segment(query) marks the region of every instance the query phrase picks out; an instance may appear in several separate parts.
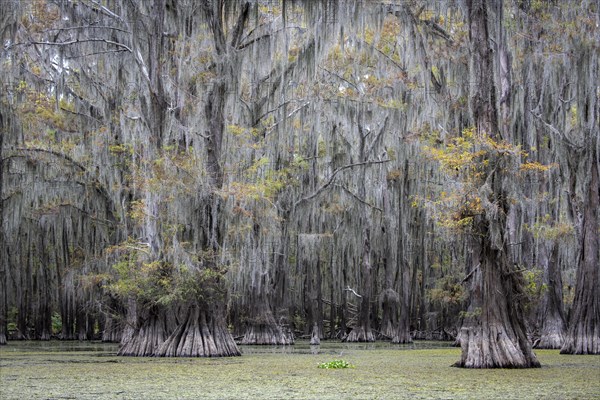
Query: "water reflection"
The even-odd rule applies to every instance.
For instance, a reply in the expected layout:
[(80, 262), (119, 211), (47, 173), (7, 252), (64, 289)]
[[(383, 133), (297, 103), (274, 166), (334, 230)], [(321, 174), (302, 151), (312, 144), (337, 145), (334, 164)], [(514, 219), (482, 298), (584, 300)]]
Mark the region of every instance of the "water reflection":
[(119, 344), (117, 343), (107, 343), (99, 341), (71, 341), (51, 340), (49, 341), (10, 341), (8, 346), (2, 348), (2, 350), (24, 352), (100, 352), (117, 353)]
[[(294, 345), (265, 346), (261, 345), (239, 345), (242, 354), (340, 354), (345, 351), (382, 350), (411, 350), (426, 349), (447, 348), (452, 346), (452, 342), (436, 341), (416, 341), (410, 344), (401, 345), (383, 341), (368, 343), (349, 343), (323, 340), (320, 345), (310, 345), (309, 340), (297, 340)], [(115, 343), (106, 343), (98, 341), (66, 341), (52, 340), (50, 341), (11, 341), (9, 346), (3, 346), (2, 351), (31, 352), (91, 352), (98, 356), (113, 356), (117, 353), (119, 345)]]
[(309, 340), (297, 340), (294, 345), (265, 346), (261, 345), (240, 345), (239, 348), (243, 354), (339, 354), (344, 351), (369, 350), (382, 350), (386, 349), (393, 350), (411, 350), (426, 349), (447, 348), (452, 346), (452, 342), (444, 341), (416, 341), (410, 344), (394, 344), (382, 341), (369, 343), (349, 343), (333, 341), (321, 341), (321, 345), (310, 345)]

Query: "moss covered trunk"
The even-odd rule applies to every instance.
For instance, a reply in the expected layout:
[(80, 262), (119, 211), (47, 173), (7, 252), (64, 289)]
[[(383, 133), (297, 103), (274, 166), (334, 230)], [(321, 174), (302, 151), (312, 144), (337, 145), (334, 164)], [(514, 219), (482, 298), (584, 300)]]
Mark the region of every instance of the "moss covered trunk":
[(596, 149), (592, 148), (591, 152), (590, 169), (590, 179), (584, 204), (582, 230), (582, 246), (577, 275), (575, 296), (571, 313), (569, 328), (561, 353), (566, 354), (600, 354), (600, 259), (599, 255), (600, 247), (599, 231), (600, 221), (600, 197), (599, 158)]
[(242, 344), (271, 345), (282, 345), (293, 344), (293, 338), (287, 335), (275, 319), (271, 310), (268, 299), (265, 293), (258, 292), (251, 296), (251, 302), (249, 306), (250, 310), (250, 314), (242, 341)]
[(376, 340), (371, 326), (371, 309), (370, 305), (372, 296), (372, 268), (370, 259), (371, 255), (370, 230), (368, 228), (363, 231), (363, 244), (361, 266), (361, 296), (357, 324), (348, 335), (345, 340), (348, 342), (372, 342)]
[[(480, 191), (484, 205), (483, 214), (475, 217), (474, 222), (473, 248), (478, 249), (478, 264), (471, 272), (471, 301), (469, 313), (460, 332), (461, 358), (454, 366), (470, 368), (523, 368), (540, 366), (527, 337), (522, 307), (523, 295), (521, 272), (515, 266), (510, 264), (506, 242), (506, 217), (509, 213), (508, 194), (504, 183), (506, 162), (501, 155), (496, 155), (489, 162), (485, 181)], [(471, 49), (470, 71), (471, 91), (470, 105), (477, 135), (488, 136), (493, 140), (501, 140), (498, 123), (494, 78), (493, 55), (489, 33), (488, 4), (483, 0), (469, 0), (467, 4), (469, 16), (469, 30)], [(496, 14), (497, 19), (501, 17), (502, 12)]]
[[(562, 277), (558, 257), (558, 246), (554, 241), (551, 245), (550, 255), (546, 261), (544, 283), (546, 287), (539, 317), (540, 321), (540, 339), (536, 346), (537, 348), (546, 349), (560, 349), (564, 342), (564, 337), (566, 333), (566, 326), (563, 308), (563, 298)], [(540, 251), (545, 254), (546, 250)]]
[(3, 155), (4, 151), (4, 138), (5, 132), (8, 128), (8, 121), (5, 121), (4, 110), (0, 105), (0, 345), (4, 345), (7, 344), (7, 316), (8, 306), (7, 302), (8, 298), (6, 280), (7, 271), (8, 255), (6, 254), (4, 226), (4, 197), (3, 184), (5, 179), (4, 174), (4, 159)]

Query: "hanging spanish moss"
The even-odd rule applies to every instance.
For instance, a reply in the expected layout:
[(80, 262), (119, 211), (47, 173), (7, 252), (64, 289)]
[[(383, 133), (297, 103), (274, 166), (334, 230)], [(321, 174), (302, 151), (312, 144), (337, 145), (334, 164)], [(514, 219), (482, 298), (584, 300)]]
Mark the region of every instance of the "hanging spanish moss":
[(213, 0), (75, 2), (34, 0), (9, 2), (0, 12), (2, 94), (0, 100), (1, 154), (0, 175), (0, 345), (11, 339), (98, 339), (121, 343), (120, 354), (131, 356), (239, 356), (234, 338), (243, 344), (292, 344), (297, 336), (316, 344), (328, 339), (409, 343), (414, 339), (454, 339), (465, 349), (459, 365), (470, 367), (537, 367), (531, 347), (560, 348), (566, 353), (599, 353), (598, 180), (600, 145), (598, 129), (598, 6), (594, 2), (574, 0), (560, 3), (403, 1)]

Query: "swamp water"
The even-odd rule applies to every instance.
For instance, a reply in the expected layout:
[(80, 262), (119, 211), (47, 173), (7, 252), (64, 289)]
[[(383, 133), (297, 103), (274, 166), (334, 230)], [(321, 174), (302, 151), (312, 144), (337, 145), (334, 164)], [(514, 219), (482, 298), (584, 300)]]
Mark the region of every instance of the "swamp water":
[[(557, 350), (536, 350), (543, 368), (522, 370), (468, 370), (449, 367), (459, 358), (460, 350), (444, 342), (419, 342), (404, 346), (381, 342), (373, 344), (348, 344), (336, 342), (324, 342), (319, 346), (310, 346), (308, 342), (298, 341), (294, 346), (241, 346), (243, 357), (206, 359), (198, 358), (150, 358), (116, 357), (117, 345), (92, 342), (12, 342), (0, 348), (0, 398), (4, 400), (21, 399), (241, 399), (249, 398), (302, 399), (587, 399), (600, 398), (600, 357), (560, 355)], [(354, 368), (333, 370), (318, 368), (318, 364), (341, 358), (352, 364)]]

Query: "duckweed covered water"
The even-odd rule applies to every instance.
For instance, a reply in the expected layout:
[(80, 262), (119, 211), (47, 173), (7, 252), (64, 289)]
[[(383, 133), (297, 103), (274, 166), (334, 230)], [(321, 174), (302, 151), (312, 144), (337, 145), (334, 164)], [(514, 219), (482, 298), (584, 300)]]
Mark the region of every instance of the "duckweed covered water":
[[(0, 396), (3, 400), (20, 399), (242, 399), (250, 398), (297, 399), (575, 399), (600, 398), (600, 357), (560, 355), (558, 351), (536, 351), (543, 368), (520, 370), (468, 370), (449, 367), (459, 358), (460, 350), (440, 342), (418, 342), (412, 345), (398, 346), (387, 343), (365, 344), (324, 343), (320, 346), (311, 346), (305, 341), (292, 346), (242, 346), (243, 357), (206, 359), (192, 358), (136, 358), (116, 356), (117, 346), (111, 344), (67, 342), (12, 342), (0, 348)], [(356, 367), (347, 369), (319, 369), (318, 364), (342, 358)]]

